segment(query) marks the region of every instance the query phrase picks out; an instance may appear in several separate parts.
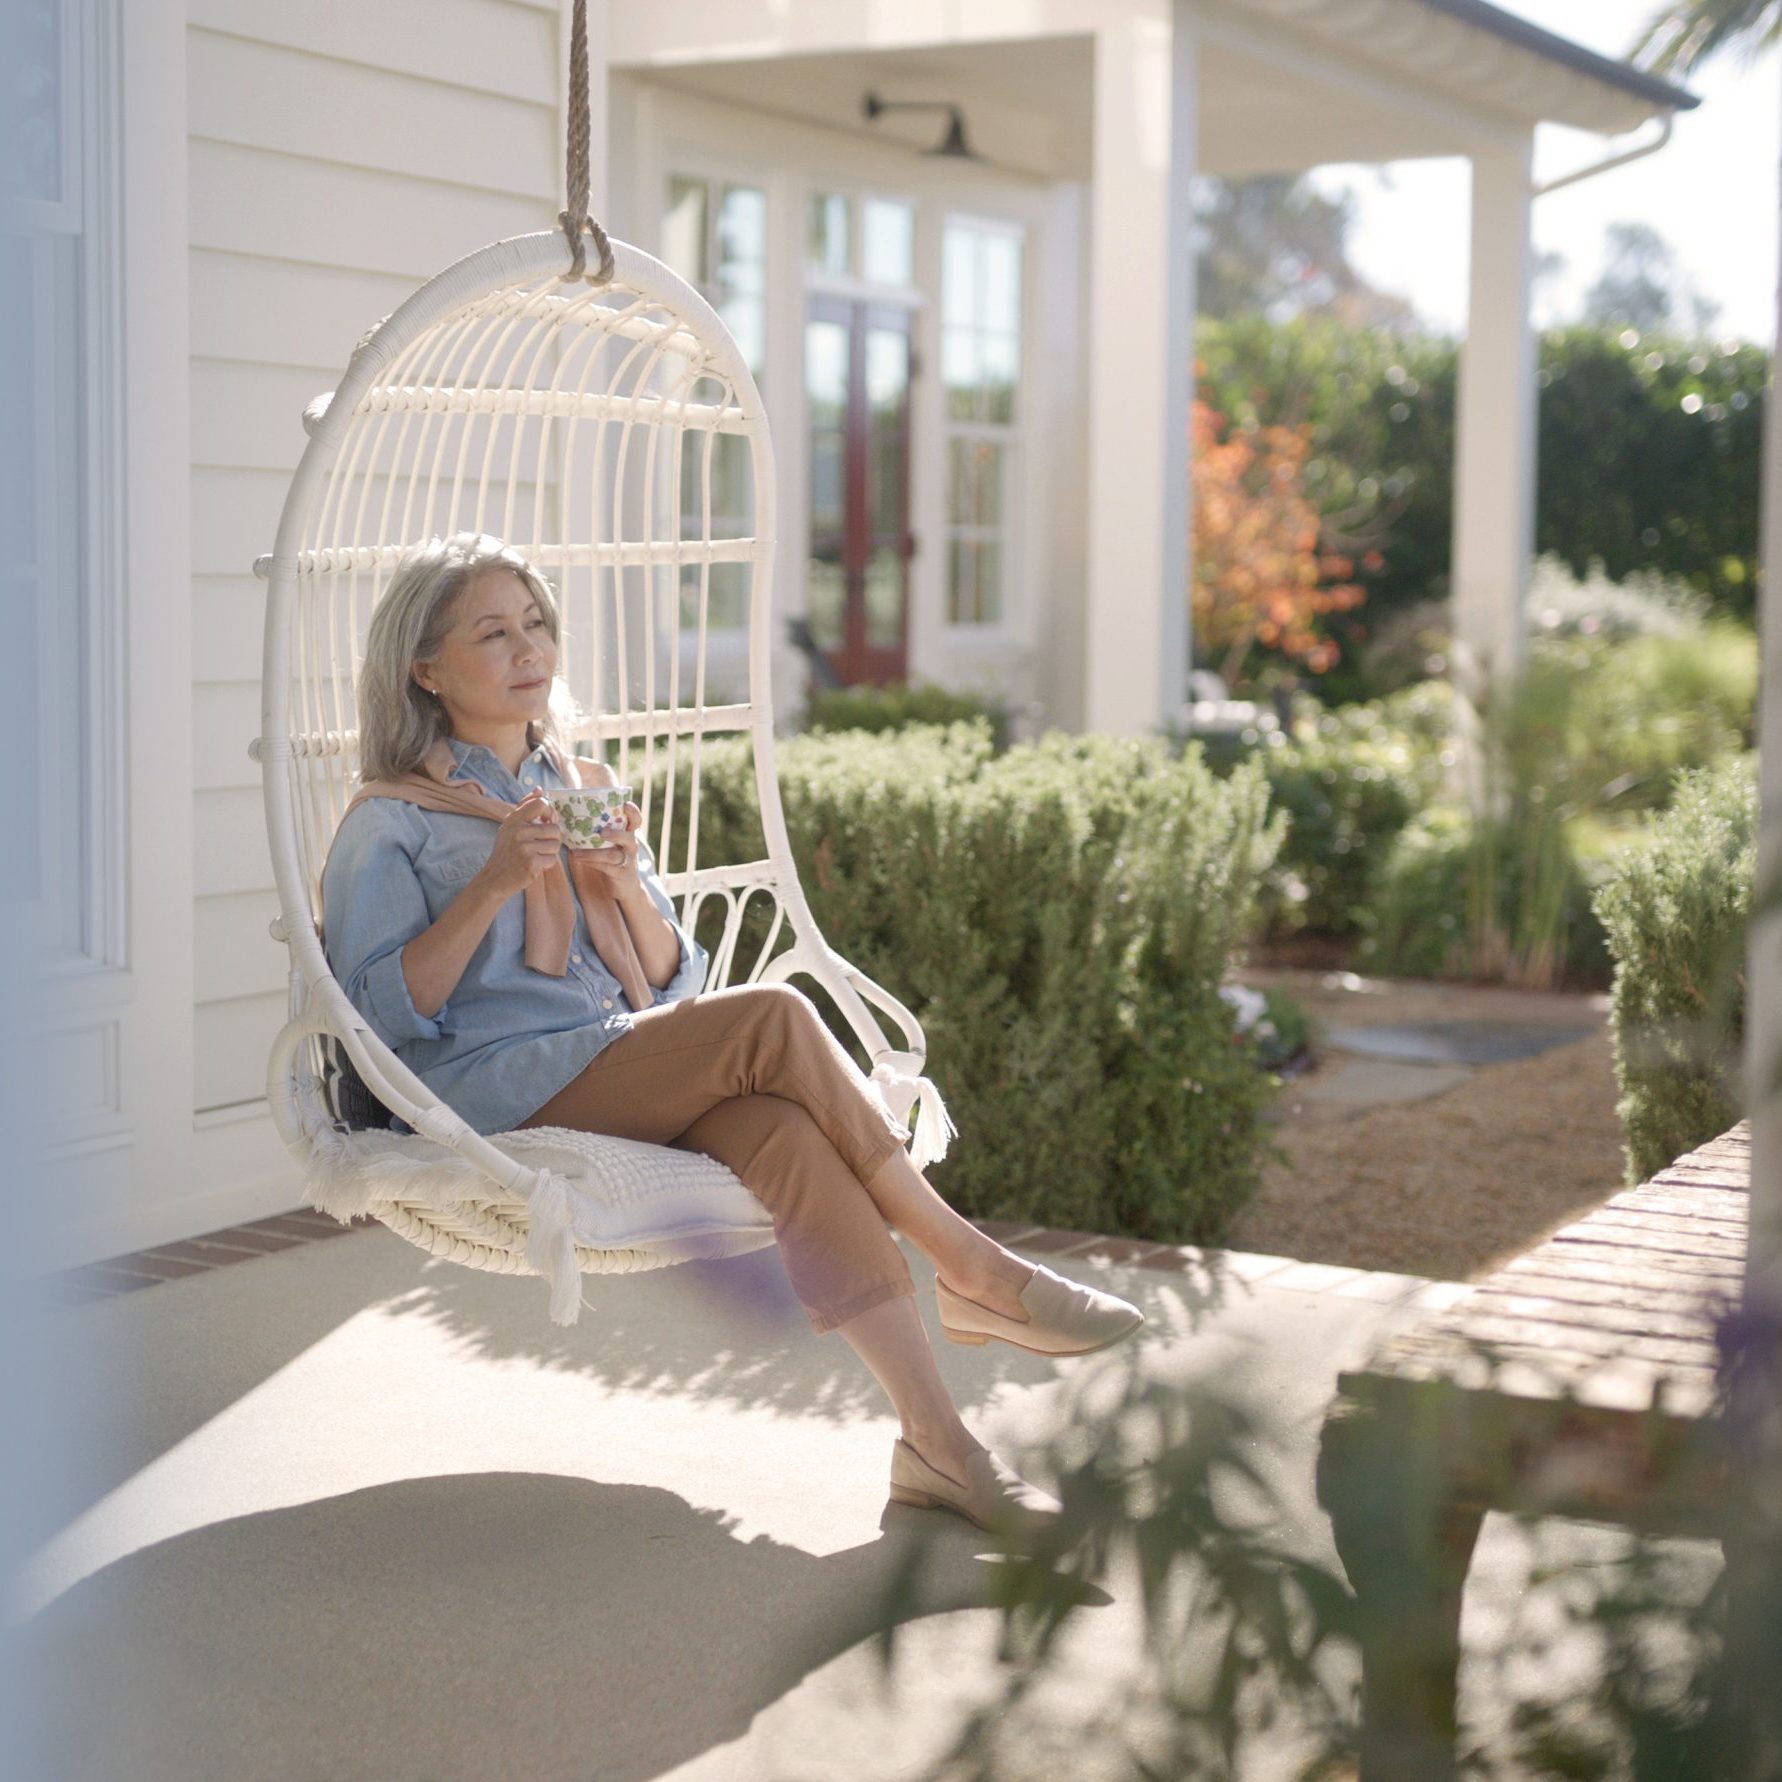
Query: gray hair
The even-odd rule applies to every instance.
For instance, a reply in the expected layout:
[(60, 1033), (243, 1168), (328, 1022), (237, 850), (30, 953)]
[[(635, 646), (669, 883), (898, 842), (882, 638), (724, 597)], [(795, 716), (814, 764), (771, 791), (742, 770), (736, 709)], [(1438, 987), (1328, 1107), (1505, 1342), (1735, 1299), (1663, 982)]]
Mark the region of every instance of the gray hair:
[[(452, 736), (450, 720), (441, 702), (418, 684), (411, 671), (416, 662), (436, 659), (452, 626), (454, 603), (470, 582), (487, 569), (506, 568), (517, 574), (537, 601), (554, 643), (561, 645), (560, 616), (555, 593), (543, 575), (517, 549), (492, 536), (463, 531), (445, 539), (434, 537), (409, 551), (400, 562), (372, 615), (365, 658), (356, 684), (361, 779), (368, 782), (397, 777), (418, 768), (440, 739)], [(581, 716), (561, 677), (553, 677), (547, 716), (528, 725), (528, 744), (543, 745), (558, 763), (569, 753), (564, 730)]]

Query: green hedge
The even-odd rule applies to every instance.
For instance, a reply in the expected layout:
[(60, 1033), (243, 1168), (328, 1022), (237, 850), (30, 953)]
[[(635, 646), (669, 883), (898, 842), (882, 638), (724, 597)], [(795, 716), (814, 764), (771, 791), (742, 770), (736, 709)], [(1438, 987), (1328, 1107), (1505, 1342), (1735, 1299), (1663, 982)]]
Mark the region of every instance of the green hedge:
[(1265, 903), (1271, 927), (1278, 931), (1302, 929), (1333, 935), (1353, 934), (1366, 926), (1380, 859), (1423, 801), (1424, 789), (1412, 740), (1389, 724), (1376, 706), (1342, 708), (1299, 727), (1291, 741), (1267, 751), (1263, 764), (1274, 804), (1289, 816), (1290, 825)]
[[(1259, 1115), (1274, 1087), (1252, 1041), (1234, 1038), (1232, 1013), (1217, 993), (1234, 950), (1247, 935), (1259, 885), (1282, 834), (1255, 766), (1217, 778), (1193, 751), (1176, 759), (1162, 742), (1052, 734), (996, 757), (982, 721), (881, 736), (843, 732), (794, 738), (777, 746), (778, 779), (795, 857), (817, 921), (834, 947), (918, 1014), (929, 1042), (929, 1067), (960, 1130), (934, 1180), (961, 1212), (1178, 1242), (1214, 1242), (1257, 1185), (1263, 1141)], [(758, 858), (762, 847), (746, 743), (706, 749), (702, 771), (701, 860)], [(766, 932), (758, 899), (732, 976), (745, 974)], [(696, 933), (714, 945), (722, 912), (708, 905)]]
[(984, 718), (990, 725), (994, 748), (999, 753), (1008, 746), (1011, 720), (1007, 706), (992, 698), (926, 683), (911, 687), (900, 683), (884, 687), (852, 686), (821, 691), (811, 697), (803, 720), (806, 732), (853, 730), (880, 732), (903, 729), (915, 724), (946, 724)]
[(1737, 1081), (1744, 1022), (1744, 954), (1754, 888), (1757, 811), (1755, 757), (1746, 756), (1681, 774), (1669, 808), (1652, 820), (1643, 842), (1625, 851), (1595, 901), (1615, 961), (1612, 1022), (1629, 1183), (1644, 1180), (1683, 1153), (1713, 1138), (1737, 1120), (1740, 1100)]
[(1730, 616), (1755, 622), (1761, 424), (1769, 354), (1757, 344), (1726, 345), (1576, 325), (1543, 335), (1540, 345), (1537, 550), (1557, 553), (1581, 575), (1595, 558), (1615, 580), (1640, 567), (1684, 578)]

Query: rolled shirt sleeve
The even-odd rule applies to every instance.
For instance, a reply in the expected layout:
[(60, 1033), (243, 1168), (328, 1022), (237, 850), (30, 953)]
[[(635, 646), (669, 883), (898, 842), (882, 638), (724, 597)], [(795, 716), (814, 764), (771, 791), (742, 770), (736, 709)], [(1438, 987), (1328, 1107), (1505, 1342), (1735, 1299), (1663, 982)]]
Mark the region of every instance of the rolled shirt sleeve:
[(678, 921), (671, 901), (656, 875), (653, 857), (647, 843), (639, 840), (639, 879), (656, 909), (667, 920), (675, 935), (681, 951), (680, 965), (668, 984), (655, 990), (657, 1004), (673, 1003), (699, 993), (704, 984), (708, 963), (708, 951), (694, 941)]
[(366, 1013), (375, 1030), (393, 1048), (404, 1041), (416, 1039), (438, 1040), (446, 1033), (449, 1004), (443, 1004), (432, 1019), (424, 1016), (415, 1008), (401, 963), (401, 949), (406, 940), (397, 948), (372, 957), (346, 986), (349, 998)]
[[(425, 895), (398, 828), (408, 807), (381, 797), (359, 807), (342, 823), (324, 870), (325, 950), (337, 980), (376, 1033), (391, 1049), (415, 1040), (439, 1040), (448, 1030), (448, 1002), (431, 1019), (417, 1011), (402, 968), (401, 955), (406, 944), (432, 926)], [(386, 812), (394, 804), (398, 812), (394, 820)]]

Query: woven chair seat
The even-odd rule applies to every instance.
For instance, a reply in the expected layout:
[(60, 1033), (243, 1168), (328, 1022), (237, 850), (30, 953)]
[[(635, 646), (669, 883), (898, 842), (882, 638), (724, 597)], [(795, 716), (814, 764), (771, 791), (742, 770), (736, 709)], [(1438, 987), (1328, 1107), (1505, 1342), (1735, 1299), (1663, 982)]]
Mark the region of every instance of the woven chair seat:
[[(541, 1126), (492, 1135), (491, 1142), (514, 1159), (561, 1178), (568, 1196), (570, 1227), (579, 1273), (626, 1273), (687, 1261), (739, 1255), (774, 1243), (771, 1213), (724, 1164), (701, 1154), (562, 1127)], [(334, 1134), (319, 1146), (309, 1183), (310, 1203), (342, 1220), (371, 1215), (434, 1256), (495, 1272), (528, 1273), (529, 1199), (501, 1189), (451, 1148), (422, 1137), (371, 1130)]]

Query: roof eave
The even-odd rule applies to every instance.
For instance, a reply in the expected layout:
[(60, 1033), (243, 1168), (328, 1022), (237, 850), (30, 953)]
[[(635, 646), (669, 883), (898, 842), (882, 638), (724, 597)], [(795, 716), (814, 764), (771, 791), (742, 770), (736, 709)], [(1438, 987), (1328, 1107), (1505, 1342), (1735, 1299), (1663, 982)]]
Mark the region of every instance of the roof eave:
[(1660, 109), (1671, 111), (1690, 110), (1700, 105), (1699, 96), (1651, 74), (1588, 49), (1484, 0), (1421, 0), (1424, 5), (1460, 23), (1480, 29), (1632, 95)]

